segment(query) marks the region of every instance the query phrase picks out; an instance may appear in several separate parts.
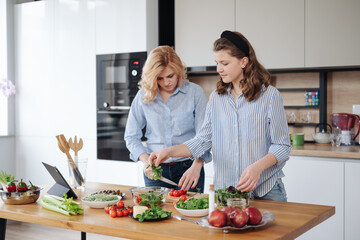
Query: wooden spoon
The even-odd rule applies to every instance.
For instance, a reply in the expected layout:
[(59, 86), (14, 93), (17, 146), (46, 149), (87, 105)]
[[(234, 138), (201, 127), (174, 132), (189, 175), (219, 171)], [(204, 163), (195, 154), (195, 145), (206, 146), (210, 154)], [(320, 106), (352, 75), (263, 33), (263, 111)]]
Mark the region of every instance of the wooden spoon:
[(77, 165), (78, 157), (78, 151), (82, 149), (83, 145), (83, 141), (81, 137), (78, 143), (77, 141), (77, 137), (76, 135), (73, 143), (72, 138), (69, 138), (69, 144), (70, 148), (74, 151), (75, 155), (75, 162)]

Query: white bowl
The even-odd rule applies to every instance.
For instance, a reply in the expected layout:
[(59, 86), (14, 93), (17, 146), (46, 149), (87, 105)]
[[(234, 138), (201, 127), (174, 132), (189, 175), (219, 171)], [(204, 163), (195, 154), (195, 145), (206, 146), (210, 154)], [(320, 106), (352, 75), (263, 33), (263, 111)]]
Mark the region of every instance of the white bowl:
[(176, 207), (176, 205), (174, 206), (177, 211), (181, 214), (185, 216), (194, 217), (200, 217), (205, 216), (209, 214), (209, 210), (208, 208), (206, 209), (191, 210), (185, 209), (181, 209)]
[(117, 199), (116, 200), (108, 201), (88, 201), (81, 199), (84, 204), (92, 208), (104, 208), (109, 205), (113, 205), (117, 203), (118, 201), (122, 199), (122, 196), (117, 195)]

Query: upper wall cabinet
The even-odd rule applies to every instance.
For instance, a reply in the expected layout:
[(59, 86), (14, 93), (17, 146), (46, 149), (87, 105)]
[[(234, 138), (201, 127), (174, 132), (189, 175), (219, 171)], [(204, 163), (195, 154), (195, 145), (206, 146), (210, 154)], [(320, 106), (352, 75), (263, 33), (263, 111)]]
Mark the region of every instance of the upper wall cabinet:
[(249, 40), (253, 47), (259, 61), (267, 68), (291, 68), (304, 67), (304, 0), (293, 0), (295, 1), (281, 0), (272, 1), (264, 0), (253, 1), (245, 0), (236, 0), (236, 30), (240, 32)]
[(305, 11), (305, 67), (330, 66), (339, 66), (360, 65), (360, 49), (359, 45), (360, 41), (360, 16), (359, 12), (360, 8), (360, 1), (356, 0), (319, 0), (315, 1), (311, 0), (305, 0)]
[(212, 49), (214, 41), (219, 38), (222, 31), (227, 30), (234, 30), (235, 26), (234, 22), (235, 16), (235, 0), (199, 0), (195, 1), (191, 0), (175, 0), (175, 48), (178, 54), (187, 66), (211, 66), (215, 65), (213, 52)]
[(96, 10), (95, 14), (96, 24), (96, 54), (118, 53), (127, 52), (145, 51), (150, 50), (157, 46), (158, 40), (157, 0), (133, 0), (129, 1), (125, 0), (96, 0)]

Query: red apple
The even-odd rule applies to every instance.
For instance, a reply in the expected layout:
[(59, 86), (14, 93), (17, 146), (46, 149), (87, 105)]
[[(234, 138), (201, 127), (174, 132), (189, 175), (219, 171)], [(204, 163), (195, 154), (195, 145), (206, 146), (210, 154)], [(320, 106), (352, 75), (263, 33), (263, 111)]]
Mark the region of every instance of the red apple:
[(231, 219), (230, 221), (231, 214), (235, 209), (235, 208), (227, 206), (224, 207), (220, 210), (224, 212), (225, 212), (227, 216), (227, 221), (226, 225), (231, 226)]
[(260, 223), (262, 219), (262, 215), (260, 211), (255, 207), (248, 207), (244, 209), (244, 210), (249, 217), (248, 225), (256, 225)]
[(209, 215), (208, 220), (209, 224), (215, 227), (222, 227), (226, 225), (227, 219), (227, 214), (224, 212), (216, 209)]
[(231, 214), (230, 221), (231, 219), (232, 226), (240, 228), (244, 226), (248, 222), (249, 218), (248, 216), (243, 210), (239, 209), (235, 209)]

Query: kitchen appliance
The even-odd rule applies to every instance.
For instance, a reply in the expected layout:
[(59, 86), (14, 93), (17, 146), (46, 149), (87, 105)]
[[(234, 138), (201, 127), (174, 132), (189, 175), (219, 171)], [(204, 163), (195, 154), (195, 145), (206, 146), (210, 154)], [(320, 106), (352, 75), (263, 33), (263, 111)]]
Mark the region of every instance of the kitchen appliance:
[[(313, 138), (314, 139), (316, 143), (322, 144), (326, 144), (331, 142), (330, 133), (331, 135), (332, 130), (331, 126), (329, 124), (325, 123), (319, 123), (321, 124), (317, 124), (315, 128), (315, 133), (312, 134)], [(318, 127), (320, 131), (320, 126), (325, 126), (325, 128), (323, 128), (321, 132), (317, 132), (317, 130)], [(326, 128), (329, 127), (330, 132), (327, 132)]]
[(129, 111), (132, 102), (138, 90), (138, 83), (141, 78), (142, 69), (147, 57), (147, 52), (134, 52), (132, 53), (104, 54), (96, 56), (97, 88), (97, 158), (107, 160), (131, 161), (129, 157), (129, 152), (126, 147), (124, 139), (124, 134)]
[[(331, 122), (333, 127), (340, 128), (341, 130), (341, 144), (344, 145), (354, 145), (355, 143), (355, 138), (359, 135), (360, 127), (360, 118), (359, 116), (355, 114), (343, 113), (334, 113), (330, 115)], [(357, 125), (356, 135), (353, 130), (354, 130), (355, 125), (356, 121), (358, 126)]]

